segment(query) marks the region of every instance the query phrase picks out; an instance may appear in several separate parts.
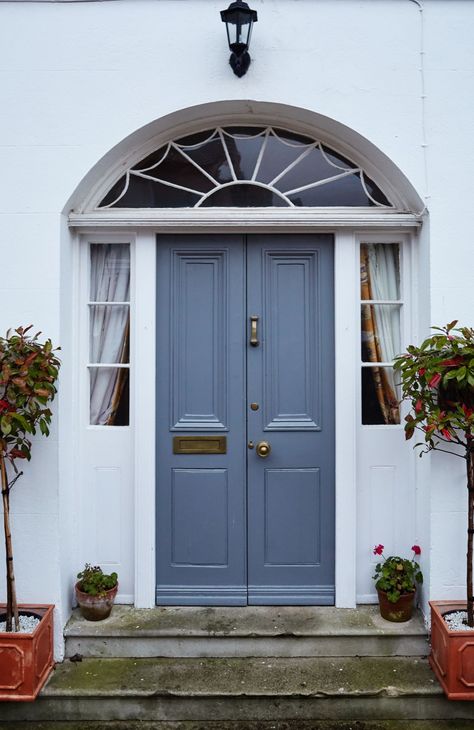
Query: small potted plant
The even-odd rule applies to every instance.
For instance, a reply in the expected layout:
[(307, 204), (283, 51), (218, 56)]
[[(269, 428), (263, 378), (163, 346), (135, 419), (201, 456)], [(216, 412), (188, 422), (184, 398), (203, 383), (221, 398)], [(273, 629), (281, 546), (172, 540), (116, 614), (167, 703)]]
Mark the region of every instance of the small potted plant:
[(118, 588), (117, 572), (112, 572), (110, 575), (104, 574), (100, 566), (93, 566), (87, 563), (84, 568), (77, 576), (78, 580), (75, 586), (76, 599), (83, 617), (91, 621), (96, 621), (104, 619), (110, 615)]
[(53, 605), (18, 605), (17, 601), (10, 517), (10, 503), (12, 491), (22, 473), (18, 468), (18, 462), (31, 459), (32, 437), (39, 430), (42, 435), (48, 436), (52, 413), (49, 406), (56, 392), (55, 383), (57, 379), (60, 364), (49, 338), (43, 343), (38, 340), (40, 333), (30, 336), (31, 326), (8, 331), (6, 337), (0, 337), (0, 472), (5, 546), (7, 599), (6, 605), (0, 608), (0, 700), (34, 700), (45, 682), (53, 666)]
[(474, 517), (474, 328), (457, 327), (457, 319), (443, 327), (432, 327), (436, 332), (419, 346), (410, 345), (406, 352), (395, 360), (395, 368), (400, 372), (403, 397), (411, 402), (411, 411), (405, 418), (405, 437), (410, 440), (417, 431), (424, 437), (414, 446), (421, 449), (420, 456), (431, 451), (441, 451), (464, 461), (466, 470), (467, 502), (467, 545), (466, 596), (464, 601), (431, 601), (431, 647), (430, 664), (449, 699), (474, 699), (473, 673), (474, 659), (474, 606), (473, 573)]
[(374, 547), (373, 553), (382, 557), (384, 561), (377, 563), (373, 577), (376, 581), (375, 585), (378, 593), (380, 612), (384, 619), (395, 622), (404, 622), (409, 620), (412, 616), (417, 585), (424, 581), (420, 567), (415, 558), (421, 554), (421, 548), (417, 545), (412, 545), (413, 555), (411, 560), (397, 556), (390, 556), (386, 558), (383, 554), (384, 546), (380, 544)]

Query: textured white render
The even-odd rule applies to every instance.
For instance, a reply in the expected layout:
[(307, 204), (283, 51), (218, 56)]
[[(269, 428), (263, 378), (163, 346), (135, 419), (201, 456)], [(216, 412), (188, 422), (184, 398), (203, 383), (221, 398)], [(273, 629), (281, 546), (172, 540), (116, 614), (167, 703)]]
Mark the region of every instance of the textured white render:
[[(79, 533), (85, 516), (77, 513), (81, 486), (74, 481), (77, 455), (78, 372), (72, 357), (77, 331), (77, 258), (66, 222), (71, 207), (79, 208), (88, 195), (81, 181), (95, 167), (88, 179), (97, 182), (107, 171), (95, 165), (115, 146), (141, 128), (183, 109), (182, 120), (194, 121), (192, 106), (239, 100), (252, 118), (253, 102), (282, 105), (312, 112), (345, 126), (380, 150), (406, 178), (428, 209), (419, 241), (418, 272), (414, 272), (413, 333), (418, 338), (426, 334), (430, 324), (442, 324), (455, 318), (473, 325), (474, 269), (472, 262), (474, 133), (474, 57), (472, 51), (474, 1), (424, 0), (251, 0), (258, 13), (250, 50), (252, 64), (245, 78), (234, 77), (229, 65), (225, 31), (218, 12), (229, 3), (210, 0), (118, 0), (111, 2), (0, 2), (0, 222), (1, 226), (0, 329), (31, 322), (63, 347), (61, 381), (52, 436), (34, 443), (32, 460), (11, 496), (19, 599), (57, 604), (57, 628), (68, 618), (74, 575), (85, 558)], [(416, 460), (417, 486), (393, 485), (392, 531), (407, 548), (416, 540), (424, 547), (425, 598), (463, 597), (465, 568), (465, 495), (463, 463), (439, 454), (431, 462)], [(372, 595), (370, 553), (378, 512), (368, 518), (365, 512), (360, 517), (357, 563), (359, 597)], [(122, 502), (123, 539), (133, 545), (133, 517)], [(134, 555), (131, 549), (123, 594), (133, 596)], [(387, 531), (382, 523), (376, 542), (384, 542)], [(408, 465), (412, 464), (411, 447), (403, 445)], [(0, 579), (0, 598), (4, 593), (4, 578)], [(408, 507), (404, 495), (412, 491)]]

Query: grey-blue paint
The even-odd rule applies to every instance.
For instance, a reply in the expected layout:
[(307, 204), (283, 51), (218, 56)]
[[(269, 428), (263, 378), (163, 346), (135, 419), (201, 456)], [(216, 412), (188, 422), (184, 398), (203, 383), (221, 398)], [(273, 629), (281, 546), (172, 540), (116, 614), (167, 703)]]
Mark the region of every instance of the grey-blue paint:
[[(330, 235), (203, 235), (158, 237), (157, 302), (157, 603), (170, 605), (327, 604), (334, 603), (334, 364), (333, 243)], [(227, 436), (227, 454), (173, 454), (172, 440), (177, 431), (185, 435), (215, 433)], [(263, 460), (247, 442), (269, 441), (273, 451)], [(250, 347), (250, 315), (258, 315), (259, 347)], [(259, 410), (250, 410), (251, 401), (259, 404)]]

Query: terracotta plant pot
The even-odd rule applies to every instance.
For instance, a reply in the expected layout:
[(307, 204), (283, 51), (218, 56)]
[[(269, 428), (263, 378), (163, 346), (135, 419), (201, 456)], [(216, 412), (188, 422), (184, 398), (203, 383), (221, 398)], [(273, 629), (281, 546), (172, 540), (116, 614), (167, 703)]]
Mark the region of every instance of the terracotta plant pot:
[(80, 590), (76, 582), (75, 588), (76, 598), (82, 615), (86, 620), (93, 621), (97, 621), (105, 619), (110, 615), (117, 592), (118, 588), (118, 584), (110, 590), (106, 591), (104, 596), (93, 596)]
[(448, 699), (459, 700), (474, 700), (474, 629), (463, 631), (451, 631), (442, 616), (451, 611), (466, 610), (466, 602), (438, 601), (430, 602), (431, 612), (431, 653), (429, 658), (430, 664)]
[(413, 612), (415, 592), (401, 595), (399, 599), (396, 603), (393, 603), (388, 600), (386, 592), (377, 589), (379, 601), (379, 605), (381, 616), (388, 621), (397, 622), (405, 622), (411, 619)]
[[(42, 620), (32, 633), (0, 632), (0, 700), (31, 701), (35, 699), (48, 677), (54, 665), (53, 652), (53, 605), (22, 605), (18, 607), (21, 614), (33, 614)], [(0, 605), (0, 616), (5, 610), (5, 605)]]

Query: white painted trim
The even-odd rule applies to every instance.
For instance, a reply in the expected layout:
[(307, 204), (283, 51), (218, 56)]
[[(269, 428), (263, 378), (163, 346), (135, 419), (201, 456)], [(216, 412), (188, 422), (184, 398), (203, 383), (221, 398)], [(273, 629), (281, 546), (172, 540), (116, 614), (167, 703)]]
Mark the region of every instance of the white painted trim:
[[(358, 371), (354, 366), (359, 340), (359, 314), (357, 305), (359, 294), (359, 283), (357, 247), (354, 231), (343, 231), (335, 233), (335, 254), (334, 258), (335, 278), (335, 410), (336, 414), (335, 437), (335, 499), (336, 503), (335, 554), (336, 569), (335, 576), (336, 606), (342, 608), (355, 607), (356, 597), (356, 561), (357, 511), (356, 488), (357, 465), (356, 458)], [(347, 306), (347, 302), (353, 302), (354, 306)]]
[(116, 597), (115, 602), (117, 604), (134, 605), (134, 598), (133, 594), (124, 594), (118, 593)]
[(357, 594), (357, 604), (377, 604), (378, 602), (378, 598), (377, 594)]
[[(356, 357), (358, 383), (356, 408), (357, 414), (357, 507), (358, 511), (357, 540), (358, 579), (357, 584), (357, 603), (377, 603), (372, 576), (376, 561), (372, 554), (371, 545), (377, 544), (380, 538), (385, 544), (390, 553), (397, 553), (413, 543), (415, 535), (416, 505), (416, 480), (414, 472), (415, 460), (413, 450), (406, 447), (403, 436), (404, 418), (408, 410), (408, 404), (401, 402), (401, 424), (362, 424), (362, 396), (360, 384), (360, 369), (368, 365), (361, 362), (361, 348), (358, 340)], [(413, 322), (413, 284), (417, 281), (416, 260), (416, 237), (407, 233), (385, 229), (377, 232), (361, 231), (356, 234), (358, 260), (360, 243), (398, 244), (400, 253), (400, 298), (397, 303), (402, 303), (400, 320), (401, 330), (400, 352), (404, 350), (414, 337)], [(375, 505), (372, 480), (383, 466), (393, 468), (396, 477), (392, 485), (388, 478), (384, 497), (385, 505), (389, 505), (382, 515)], [(401, 498), (407, 517), (402, 527), (397, 525), (393, 515)], [(362, 303), (358, 292), (356, 307), (358, 312)], [(378, 482), (376, 489), (385, 489), (383, 480)]]
[[(60, 541), (61, 603), (57, 607), (61, 615), (60, 631), (68, 619), (71, 611), (72, 586), (80, 566), (78, 558), (79, 548), (79, 522), (76, 515), (80, 515), (81, 495), (75, 480), (77, 473), (80, 454), (77, 448), (80, 430), (78, 417), (80, 402), (78, 385), (80, 369), (78, 362), (79, 321), (81, 281), (79, 236), (75, 233), (71, 238), (71, 249), (61, 256), (60, 329), (63, 350), (61, 354), (62, 366), (60, 377), (61, 386), (58, 396), (58, 421), (61, 426), (58, 430), (58, 437), (59, 515), (58, 521)], [(55, 645), (58, 646), (59, 637), (55, 634)], [(66, 223), (64, 219), (61, 224), (66, 228)], [(61, 653), (64, 647), (61, 640)]]
[[(348, 227), (339, 231), (336, 225), (328, 225), (335, 237), (335, 355), (336, 445), (335, 449), (336, 511), (336, 607), (353, 607), (358, 602), (374, 602), (373, 594), (356, 595), (357, 482), (357, 436), (360, 420), (359, 366), (360, 332), (359, 307), (360, 298), (359, 275), (359, 241), (402, 242), (406, 245), (401, 276), (407, 287), (402, 295), (406, 300), (410, 291), (410, 262), (413, 258), (408, 244), (410, 239), (405, 230), (394, 227), (389, 230), (382, 227), (376, 233), (371, 229), (363, 233)], [(156, 538), (155, 489), (155, 450), (156, 264), (156, 236), (159, 226), (120, 234), (100, 231), (82, 237), (90, 243), (101, 243), (126, 241), (132, 243), (132, 285), (131, 310), (133, 323), (131, 341), (131, 423), (134, 428), (135, 560), (135, 606), (147, 608), (155, 606), (155, 542)], [(133, 602), (133, 597), (123, 595), (120, 602)], [(276, 230), (271, 221), (267, 221), (266, 230)], [(316, 224), (311, 230), (318, 233), (321, 229)], [(87, 266), (87, 255), (82, 264)], [(404, 307), (407, 314), (410, 307)]]
[(156, 233), (149, 231), (137, 232), (134, 260), (134, 308), (131, 346), (134, 366), (132, 376), (131, 403), (135, 445), (134, 450), (135, 474), (134, 482), (135, 494), (135, 605), (140, 608), (149, 608), (155, 606), (156, 569), (155, 562), (156, 526), (155, 503), (156, 479), (155, 469), (156, 389), (155, 377), (156, 341)]
[[(125, 435), (127, 444), (132, 442), (133, 421), (127, 426), (90, 425), (90, 421), (89, 340), (90, 267), (91, 263), (90, 248), (91, 244), (113, 244), (122, 243), (130, 245), (131, 265), (131, 273), (134, 267), (133, 256), (134, 233), (129, 231), (114, 233), (101, 231), (86, 235), (82, 232), (76, 243), (77, 269), (80, 274), (80, 282), (76, 299), (76, 325), (78, 335), (75, 339), (73, 356), (76, 370), (76, 387), (78, 394), (78, 406), (74, 410), (74, 420), (76, 435), (74, 442), (74, 454), (77, 461), (73, 478), (78, 504), (76, 514), (77, 534), (76, 546), (75, 573), (85, 561), (116, 567), (119, 575), (119, 584), (126, 593), (118, 593), (117, 603), (133, 603), (133, 586), (131, 582), (131, 574), (133, 570), (132, 556), (130, 554), (130, 574), (122, 582), (121, 563), (109, 562), (95, 558), (89, 551), (97, 547), (91, 544), (91, 535), (90, 526), (96, 503), (91, 503), (90, 482), (85, 489), (83, 479), (90, 479), (88, 442), (91, 432), (96, 433), (99, 439), (105, 436), (111, 437), (116, 443), (123, 444), (125, 439), (115, 439), (119, 432)], [(123, 481), (116, 495), (121, 504), (120, 514), (127, 518), (132, 509), (123, 510), (123, 497), (134, 486)], [(133, 533), (129, 526), (124, 524), (120, 536), (121, 545), (128, 544), (124, 541), (133, 537)], [(133, 317), (133, 281), (129, 305)], [(128, 545), (117, 559), (129, 553)], [(134, 364), (132, 359), (129, 366), (132, 373)], [(107, 461), (111, 454), (110, 450), (105, 457)], [(113, 465), (109, 462), (106, 466)]]
[(220, 229), (228, 231), (234, 227), (244, 230), (267, 226), (275, 230), (287, 227), (299, 230), (303, 228), (310, 230), (320, 229), (333, 230), (341, 227), (364, 228), (398, 227), (402, 229), (419, 227), (422, 218), (412, 213), (396, 212), (388, 209), (346, 208), (294, 208), (203, 208), (165, 209), (107, 209), (85, 213), (70, 213), (69, 218), (69, 226), (76, 228), (90, 228), (111, 227), (122, 228), (153, 227), (156, 231), (170, 232), (171, 227), (175, 233), (204, 227), (210, 230)]

